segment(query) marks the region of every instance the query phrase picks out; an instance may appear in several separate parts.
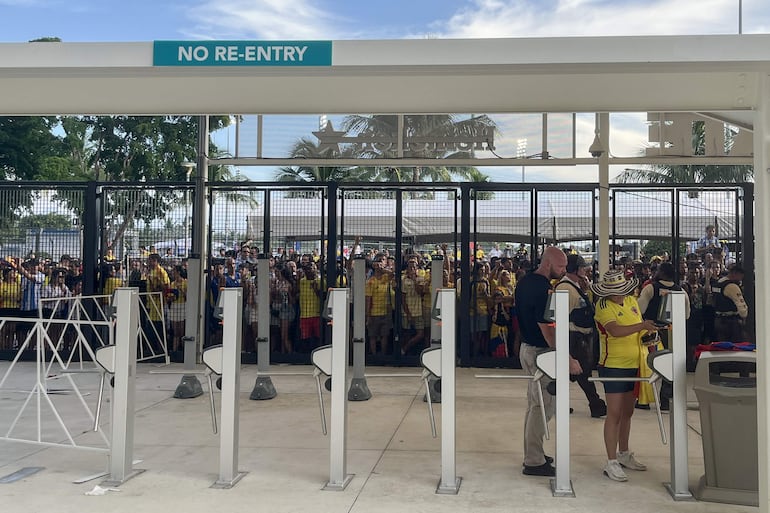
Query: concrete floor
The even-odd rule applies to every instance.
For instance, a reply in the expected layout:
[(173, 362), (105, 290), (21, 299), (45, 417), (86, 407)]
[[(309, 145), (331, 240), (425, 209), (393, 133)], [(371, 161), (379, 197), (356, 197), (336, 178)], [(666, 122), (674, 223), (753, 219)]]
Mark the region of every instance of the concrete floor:
[[(270, 401), (249, 401), (257, 366), (243, 366), (241, 377), (239, 468), (248, 474), (231, 489), (210, 489), (218, 477), (219, 437), (212, 432), (207, 395), (185, 401), (171, 398), (181, 376), (149, 373), (160, 369), (154, 365), (138, 365), (134, 459), (143, 460), (134, 466), (145, 471), (104, 496), (85, 496), (101, 479), (74, 485), (73, 481), (107, 469), (106, 454), (70, 448), (47, 447), (0, 440), (0, 479), (25, 467), (45, 467), (42, 471), (12, 483), (0, 484), (0, 509), (5, 513), (28, 512), (84, 513), (93, 511), (122, 513), (181, 511), (188, 513), (233, 512), (248, 509), (273, 513), (292, 512), (344, 513), (413, 512), (437, 513), (499, 511), (593, 513), (599, 511), (630, 511), (634, 513), (758, 511), (751, 507), (701, 502), (673, 502), (661, 483), (669, 480), (669, 448), (661, 444), (655, 412), (637, 410), (633, 420), (631, 448), (649, 468), (646, 472), (629, 471), (629, 482), (616, 484), (601, 474), (605, 459), (602, 437), (603, 420), (590, 418), (587, 404), (578, 387), (572, 386), (571, 447), (571, 476), (576, 498), (552, 497), (548, 478), (521, 475), (523, 415), (526, 380), (476, 380), (476, 374), (514, 374), (521, 371), (458, 369), (457, 426), (457, 474), (463, 478), (458, 496), (434, 494), (440, 475), (440, 438), (433, 439), (417, 369), (396, 369), (400, 373), (415, 373), (413, 377), (367, 379), (374, 398), (364, 402), (349, 402), (347, 469), (355, 476), (344, 492), (322, 491), (329, 478), (329, 439), (322, 434), (314, 381), (309, 366), (274, 366), (273, 382), (279, 395)], [(89, 420), (66, 378), (47, 381), (49, 390), (63, 392), (48, 394), (78, 444), (105, 445), (89, 428)], [(35, 382), (35, 362), (16, 365), (0, 391), (0, 437), (6, 435)], [(704, 472), (698, 411), (688, 411), (689, 435), (689, 465), (691, 490)], [(11, 436), (29, 439), (35, 437), (34, 398)], [(98, 384), (96, 375), (74, 375), (90, 409), (95, 407)], [(43, 404), (43, 440), (57, 441), (65, 438), (49, 408)], [(387, 368), (368, 368), (370, 375), (395, 371)], [(548, 454), (555, 454), (554, 437), (545, 443)], [(0, 361), (0, 380), (11, 363)], [(281, 372), (307, 372), (306, 376), (280, 376)], [(108, 404), (103, 413), (105, 426), (109, 417)], [(437, 422), (440, 429), (440, 405), (436, 405)], [(690, 388), (690, 401), (696, 401)]]

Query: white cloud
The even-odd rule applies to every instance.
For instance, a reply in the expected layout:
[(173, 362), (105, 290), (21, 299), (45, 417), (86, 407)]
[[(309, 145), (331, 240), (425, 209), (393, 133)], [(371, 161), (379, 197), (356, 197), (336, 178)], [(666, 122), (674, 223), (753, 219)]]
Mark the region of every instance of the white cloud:
[(229, 39), (250, 38), (275, 40), (286, 39), (308, 40), (315, 39), (329, 39), (333, 36), (332, 25), (335, 18), (328, 13), (313, 6), (309, 0), (207, 0), (187, 12), (195, 24), (186, 31), (188, 36), (217, 39)]
[[(535, 0), (474, 0), (471, 6), (461, 10), (446, 20), (437, 22), (432, 28), (432, 32), (444, 37), (469, 38), (583, 36), (664, 35), (738, 33), (738, 8), (735, 0), (624, 0), (618, 1), (596, 0), (556, 0), (552, 7)], [(747, 0), (744, 9), (744, 32), (755, 31), (766, 25), (770, 15), (766, 0)]]

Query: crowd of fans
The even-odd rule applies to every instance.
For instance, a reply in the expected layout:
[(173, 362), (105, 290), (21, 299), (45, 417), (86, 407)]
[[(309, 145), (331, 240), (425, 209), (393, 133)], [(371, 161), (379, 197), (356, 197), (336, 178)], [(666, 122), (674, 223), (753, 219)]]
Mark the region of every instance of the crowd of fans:
[[(323, 325), (320, 314), (327, 286), (351, 286), (351, 255), (361, 255), (366, 263), (366, 313), (367, 347), (369, 354), (416, 354), (430, 343), (431, 260), (438, 256), (442, 259), (442, 286), (463, 291), (458, 264), (461, 255), (443, 244), (424, 251), (405, 250), (397, 267), (396, 256), (385, 250), (365, 247), (357, 238), (348, 255), (338, 257), (336, 283), (327, 285), (323, 255), (317, 250), (305, 253), (279, 248), (268, 255), (270, 298), (270, 344), (272, 353), (309, 352), (320, 344)], [(630, 279), (637, 278), (640, 285), (634, 293), (645, 308), (650, 302), (648, 286), (686, 290), (689, 299), (688, 348), (709, 341), (742, 341), (750, 338), (743, 328), (748, 311), (741, 294), (742, 269), (737, 264), (725, 270), (724, 252), (711, 227), (707, 227), (706, 236), (698, 241), (696, 251), (679, 260), (676, 274), (668, 254), (634, 259), (624, 256), (613, 263)], [(476, 244), (471, 255), (470, 309), (471, 353), (474, 357), (507, 358), (518, 354), (520, 343), (515, 297), (516, 284), (533, 266), (525, 246), (495, 245), (488, 252)], [(148, 340), (156, 351), (162, 351), (161, 341), (166, 339), (169, 352), (182, 351), (187, 295), (187, 262), (169, 249), (161, 254), (151, 247), (134, 257), (120, 262), (108, 248), (98, 268), (98, 291), (108, 297), (118, 286), (134, 286), (146, 293), (143, 321)], [(82, 293), (82, 263), (65, 255), (57, 262), (40, 262), (33, 257), (24, 260), (8, 258), (3, 262), (0, 286), (0, 317), (36, 317), (40, 298), (72, 297)], [(208, 277), (206, 302), (208, 330), (204, 345), (221, 343), (221, 321), (213, 316), (220, 290), (231, 287), (244, 287), (243, 351), (256, 351), (258, 287), (256, 272), (260, 248), (248, 241), (235, 250), (220, 250), (212, 257)], [(16, 349), (24, 336), (24, 330), (9, 321), (0, 332), (0, 349)], [(594, 272), (587, 272), (580, 287), (589, 295)], [(66, 302), (60, 302), (52, 315), (66, 316)], [(576, 254), (570, 247), (564, 252)]]

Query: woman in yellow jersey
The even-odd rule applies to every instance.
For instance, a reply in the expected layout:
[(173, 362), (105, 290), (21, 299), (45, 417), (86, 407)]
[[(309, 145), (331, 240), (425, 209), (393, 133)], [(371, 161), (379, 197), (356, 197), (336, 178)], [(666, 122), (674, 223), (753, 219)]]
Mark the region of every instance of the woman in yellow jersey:
[[(643, 320), (638, 304), (632, 294), (637, 285), (637, 279), (626, 280), (622, 271), (612, 270), (604, 273), (602, 280), (590, 287), (597, 298), (595, 318), (600, 335), (600, 355), (598, 373), (600, 377), (613, 378), (634, 378), (638, 375), (641, 355), (640, 348), (642, 335), (657, 330), (652, 320)], [(646, 466), (636, 460), (633, 453), (629, 451), (629, 441), (631, 418), (634, 412), (634, 381), (605, 381), (604, 385), (607, 407), (607, 414), (604, 425), (604, 440), (608, 458), (608, 462), (603, 471), (611, 480), (624, 481), (628, 479), (622, 467), (637, 470), (646, 470)]]

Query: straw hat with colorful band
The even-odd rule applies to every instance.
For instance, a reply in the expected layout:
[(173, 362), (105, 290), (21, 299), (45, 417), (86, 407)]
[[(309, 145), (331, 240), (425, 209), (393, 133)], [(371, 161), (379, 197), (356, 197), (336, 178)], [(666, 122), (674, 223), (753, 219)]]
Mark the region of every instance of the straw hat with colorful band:
[(601, 282), (591, 285), (591, 288), (595, 295), (602, 297), (613, 296), (611, 295), (625, 296), (632, 292), (638, 285), (638, 281), (635, 277), (627, 281), (622, 270), (611, 270), (604, 273)]

